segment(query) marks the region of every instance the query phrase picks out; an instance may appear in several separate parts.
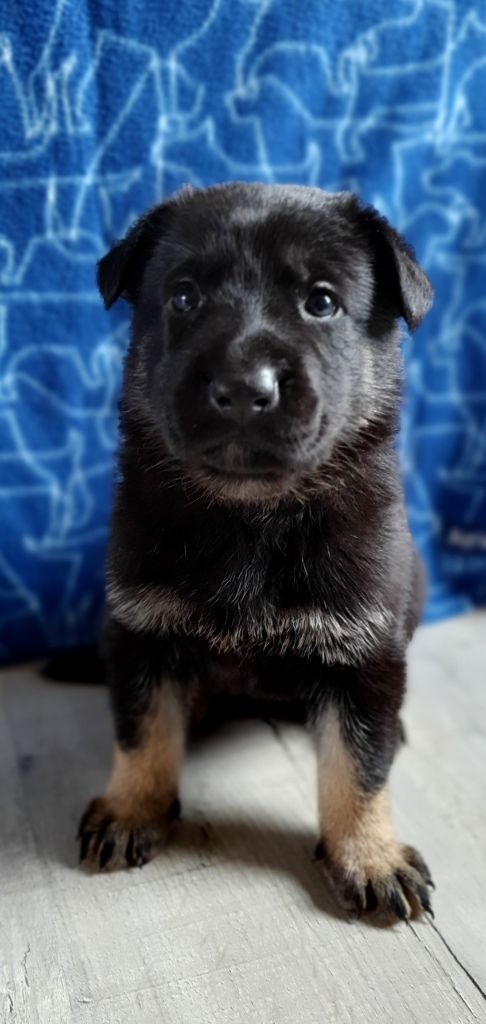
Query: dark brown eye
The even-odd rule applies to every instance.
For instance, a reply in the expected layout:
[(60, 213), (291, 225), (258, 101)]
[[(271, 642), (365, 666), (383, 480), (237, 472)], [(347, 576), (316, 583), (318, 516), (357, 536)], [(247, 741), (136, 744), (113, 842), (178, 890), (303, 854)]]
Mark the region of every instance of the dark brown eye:
[(334, 316), (338, 311), (339, 307), (335, 297), (326, 286), (317, 285), (312, 288), (306, 301), (304, 307), (307, 313), (314, 317), (322, 319), (328, 319)]
[(198, 288), (192, 281), (183, 281), (176, 285), (171, 298), (172, 308), (179, 313), (186, 313), (196, 308), (200, 301), (201, 296)]

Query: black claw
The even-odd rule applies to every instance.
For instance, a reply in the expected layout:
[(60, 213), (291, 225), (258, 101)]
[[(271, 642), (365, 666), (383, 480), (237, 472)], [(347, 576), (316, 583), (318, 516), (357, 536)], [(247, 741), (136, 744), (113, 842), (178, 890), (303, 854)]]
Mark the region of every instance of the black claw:
[(364, 894), (355, 885), (349, 884), (344, 887), (342, 892), (344, 903), (348, 906), (351, 919), (355, 920), (360, 918), (366, 909), (366, 903)]
[(433, 916), (433, 912), (430, 901), (429, 893), (426, 885), (419, 875), (416, 868), (415, 869), (401, 870), (396, 872), (396, 877), (406, 894), (411, 893), (421, 906), (423, 910)]
[(373, 911), (377, 909), (378, 904), (378, 900), (375, 892), (371, 883), (372, 882), (368, 882), (366, 887), (365, 896), (366, 907), (367, 911)]
[(80, 837), (81, 841), (79, 857), (79, 863), (82, 863), (86, 858), (89, 848), (93, 834), (93, 832), (84, 832)]
[(352, 920), (357, 920), (361, 918), (366, 908), (364, 899), (360, 893), (357, 893), (353, 900), (353, 907), (350, 915)]
[(314, 855), (315, 860), (320, 861), (325, 859), (325, 852), (323, 843), (321, 841), (317, 843), (315, 848)]
[(427, 884), (431, 884), (435, 888), (431, 875), (430, 869), (422, 857), (414, 847), (406, 847), (405, 850), (407, 860), (410, 865), (416, 869), (423, 878)]
[(168, 814), (168, 821), (172, 822), (180, 818), (181, 814), (181, 803), (179, 798), (175, 798), (172, 803), (169, 809)]
[(136, 862), (134, 858), (134, 834), (131, 830), (125, 852), (125, 858), (127, 862), (130, 866), (135, 866)]
[[(421, 871), (417, 868), (416, 868), (421, 876), (426, 885), (428, 885), (431, 889), (435, 890), (436, 887), (434, 882), (428, 871), (423, 870)], [(424, 869), (426, 867), (424, 864)]]
[(107, 832), (108, 828), (112, 821), (112, 819), (107, 817), (102, 821), (100, 826), (97, 832), (93, 848), (93, 853), (97, 855), (102, 845)]
[(415, 890), (424, 911), (434, 917), (434, 915), (429, 896), (427, 889), (425, 885), (417, 885)]
[(409, 915), (403, 899), (397, 891), (389, 894), (388, 900), (390, 907), (399, 919), (409, 924)]
[(104, 869), (111, 857), (115, 848), (115, 840), (107, 840), (102, 847), (99, 857), (99, 864), (100, 870)]
[(426, 897), (421, 896), (421, 903), (424, 910), (433, 920), (435, 917), (433, 909), (429, 899)]
[(90, 815), (90, 809), (88, 808), (82, 816), (78, 826), (77, 834), (76, 836), (77, 840), (81, 840), (85, 827)]
[(144, 855), (142, 850), (140, 846), (137, 846), (136, 850), (136, 854), (135, 865), (141, 869), (147, 863), (147, 859)]

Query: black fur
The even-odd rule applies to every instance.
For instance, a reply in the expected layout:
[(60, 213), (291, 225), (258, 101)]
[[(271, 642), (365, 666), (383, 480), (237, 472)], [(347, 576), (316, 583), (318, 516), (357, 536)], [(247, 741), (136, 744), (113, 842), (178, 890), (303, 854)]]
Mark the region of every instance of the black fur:
[[(187, 700), (195, 677), (211, 689), (300, 700), (313, 720), (331, 698), (339, 708), (345, 736), (357, 762), (364, 790), (373, 791), (384, 783), (399, 739), (398, 715), (404, 692), (406, 648), (419, 617), (423, 583), (406, 522), (394, 444), (401, 390), (399, 316), (415, 329), (431, 303), (431, 286), (405, 242), (373, 209), (362, 207), (354, 195), (294, 187), (231, 184), (202, 190), (187, 189), (147, 213), (99, 264), (99, 284), (107, 309), (120, 294), (133, 303), (133, 336), (126, 361), (121, 412), (120, 478), (113, 515), (108, 564), (108, 615), (104, 644), (118, 740), (126, 749), (135, 744), (153, 690), (164, 673), (180, 683), (181, 700)], [(314, 282), (325, 282), (338, 313), (320, 320), (305, 310)], [(182, 313), (173, 308), (178, 282), (189, 280), (199, 305)], [(304, 614), (317, 610), (323, 623), (310, 636)], [(153, 596), (146, 588), (158, 589), (158, 610), (149, 613)], [(146, 595), (143, 610), (134, 615), (137, 593)], [(281, 616), (294, 624), (279, 632)]]

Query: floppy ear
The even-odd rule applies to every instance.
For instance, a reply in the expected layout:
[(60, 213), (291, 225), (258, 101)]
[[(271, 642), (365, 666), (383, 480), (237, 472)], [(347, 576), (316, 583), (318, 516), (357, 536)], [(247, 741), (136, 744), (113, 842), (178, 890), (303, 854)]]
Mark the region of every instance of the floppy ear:
[(135, 223), (122, 240), (115, 243), (109, 251), (97, 264), (97, 282), (107, 310), (121, 296), (131, 303), (136, 300), (145, 266), (152, 253), (159, 238), (166, 220), (167, 202), (152, 208)]
[(413, 249), (397, 231), (372, 207), (360, 207), (360, 218), (373, 248), (375, 256), (375, 270), (379, 289), (384, 289), (396, 315), (404, 318), (411, 331), (417, 328), (432, 304), (433, 298), (433, 288), (427, 276), (417, 262)]

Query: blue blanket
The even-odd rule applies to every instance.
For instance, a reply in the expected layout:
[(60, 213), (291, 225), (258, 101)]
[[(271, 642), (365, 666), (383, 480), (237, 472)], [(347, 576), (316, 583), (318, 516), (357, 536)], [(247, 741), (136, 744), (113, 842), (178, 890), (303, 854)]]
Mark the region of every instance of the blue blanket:
[(188, 181), (200, 185), (233, 178), (304, 183), (357, 190), (412, 240), (436, 287), (435, 307), (415, 337), (403, 341), (409, 374), (401, 446), (411, 527), (429, 566), (428, 618), (444, 616), (486, 599), (486, 294), (485, 287), (486, 103), (486, 8), (474, 0), (407, 0), (337, 3), (333, 0), (61, 0), (24, 0), (12, 5), (0, 39), (0, 286), (0, 657), (5, 661), (92, 639), (100, 611), (104, 552), (111, 495), (120, 369), (127, 342), (128, 310), (121, 305), (106, 316), (95, 288), (94, 261), (146, 206)]

